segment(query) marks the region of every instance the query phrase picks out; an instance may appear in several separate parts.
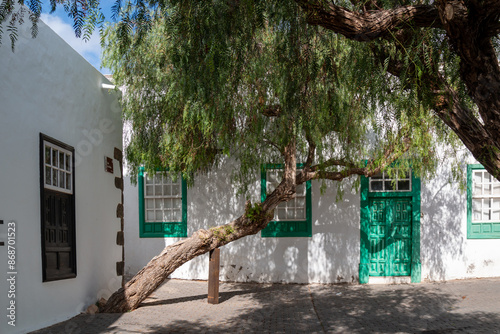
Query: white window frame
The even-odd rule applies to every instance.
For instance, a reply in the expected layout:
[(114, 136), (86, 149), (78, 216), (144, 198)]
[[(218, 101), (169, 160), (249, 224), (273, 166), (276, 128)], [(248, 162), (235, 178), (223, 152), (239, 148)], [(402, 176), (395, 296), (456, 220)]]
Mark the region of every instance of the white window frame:
[[(306, 206), (306, 184), (304, 183), (296, 186), (296, 197), (286, 202), (282, 202), (278, 204), (274, 211), (275, 212), (273, 220), (276, 221), (304, 221), (307, 219)], [(277, 180), (281, 179), (277, 174), (284, 171), (281, 169), (266, 169), (266, 189), (269, 194), (278, 186), (279, 182), (275, 184), (270, 180)], [(286, 218), (280, 218), (278, 217), (280, 209), (285, 211)], [(298, 209), (303, 211), (302, 217), (297, 217), (297, 213)], [(290, 209), (293, 213), (294, 218), (287, 218)], [(297, 202), (303, 202), (303, 205), (297, 205)], [(271, 176), (275, 173), (275, 177)], [(296, 174), (300, 173), (298, 170)]]
[[(500, 202), (500, 193), (496, 194), (492, 194), (496, 185), (500, 190), (500, 182), (484, 169), (476, 169), (472, 171), (472, 212), (471, 221), (474, 223), (485, 223), (496, 222), (500, 221), (500, 217), (494, 218), (493, 210), (500, 211), (500, 207), (493, 207), (493, 200)], [(477, 194), (476, 189), (476, 174), (481, 174), (481, 183), (479, 183), (481, 186), (481, 194)], [(475, 213), (479, 210), (476, 210), (475, 200), (481, 200), (481, 208), (480, 206), (481, 219), (476, 219), (476, 215)], [(486, 207), (486, 210), (489, 211), (489, 219), (484, 219), (485, 207), (485, 201), (489, 201), (489, 206)], [(490, 194), (485, 194), (486, 187), (491, 187)], [(489, 177), (490, 181), (484, 182), (486, 174)]]
[[(44, 168), (43, 175), (43, 179), (44, 188), (47, 189), (69, 194), (73, 194), (74, 187), (73, 180), (73, 152), (67, 150), (59, 146), (48, 141), (44, 140), (43, 143), (43, 162)], [(62, 172), (64, 176), (64, 186), (62, 187), (58, 185), (53, 185), (53, 174), (55, 170), (58, 174), (57, 179), (58, 184)], [(53, 165), (53, 156), (52, 150), (58, 151), (57, 156), (58, 161), (57, 166)], [(59, 162), (60, 153), (64, 153), (65, 162), (62, 169)], [(47, 147), (51, 147), (50, 158), (50, 163), (47, 163), (46, 158), (46, 153)], [(47, 168), (50, 168), (51, 173), (50, 180), (50, 184), (47, 184)], [(70, 186), (68, 189), (67, 185), (68, 179)], [(70, 165), (66, 167), (66, 161)]]
[[(399, 178), (399, 170), (396, 170), (395, 178), (390, 178), (385, 171), (369, 178), (369, 192), (412, 192), (412, 171), (408, 169), (408, 175), (404, 178)], [(404, 181), (409, 181), (409, 189), (405, 189), (399, 190), (399, 182)], [(382, 189), (373, 189), (371, 185), (375, 182), (382, 182)], [(391, 182), (391, 184), (395, 186), (396, 189), (385, 189), (386, 182)], [(381, 176), (381, 178), (377, 177)]]
[[(168, 172), (159, 172), (155, 173), (154, 177), (150, 178), (148, 173), (144, 172), (144, 223), (170, 222), (183, 223), (182, 217), (183, 207), (182, 199), (183, 195), (182, 184), (182, 179), (179, 175), (174, 183)], [(174, 185), (178, 187), (178, 195), (173, 195), (171, 190)], [(148, 211), (154, 212), (154, 219), (148, 219)], [(149, 195), (147, 189), (148, 186), (152, 187), (153, 193)], [(175, 208), (173, 206), (174, 200), (178, 200), (179, 206)], [(165, 206), (165, 200), (169, 200), (171, 204), (170, 207)], [(174, 219), (174, 208), (178, 213), (178, 219)], [(170, 188), (170, 194), (165, 194), (165, 187)], [(148, 207), (148, 200), (153, 201), (153, 207)], [(171, 211), (171, 219), (167, 219), (166, 213)], [(162, 194), (157, 194), (156, 190), (159, 185)], [(157, 219), (157, 211), (162, 213), (162, 217)], [(161, 181), (158, 185), (157, 178), (161, 176)], [(166, 177), (168, 182), (164, 182)], [(157, 203), (159, 203), (159, 207), (156, 207)], [(150, 179), (153, 182), (149, 182)]]

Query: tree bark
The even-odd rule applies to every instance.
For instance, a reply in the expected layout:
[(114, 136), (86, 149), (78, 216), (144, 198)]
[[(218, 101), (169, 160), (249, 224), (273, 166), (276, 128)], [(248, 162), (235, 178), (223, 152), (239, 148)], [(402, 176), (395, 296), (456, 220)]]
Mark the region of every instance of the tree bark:
[(351, 39), (365, 42), (380, 38), (396, 28), (413, 26), (420, 27), (440, 27), (441, 25), (436, 7), (432, 5), (398, 6), (391, 9), (383, 9), (366, 11), (360, 12), (352, 11), (343, 7), (332, 4), (326, 5), (314, 0), (295, 0), (299, 5), (308, 15), (307, 20), (309, 24), (315, 25), (319, 25), (327, 29), (343, 35)]
[[(500, 1), (492, 0), (436, 0), (433, 4), (423, 5), (394, 7), (390, 9), (379, 9), (364, 11), (354, 11), (332, 4), (326, 4), (316, 0), (294, 0), (305, 11), (309, 24), (318, 25), (357, 41), (367, 42), (387, 36), (391, 33), (396, 36), (398, 29), (410, 34), (419, 33), (414, 27), (443, 29), (454, 51), (460, 58), (460, 76), (478, 109), (480, 118), (476, 117), (474, 112), (462, 106), (457, 93), (450, 87), (445, 88), (445, 96), (436, 99), (434, 110), (439, 118), (454, 131), (473, 155), (485, 168), (488, 172), (500, 180), (500, 68), (497, 54), (491, 39), (500, 32)], [(446, 87), (446, 80), (441, 78), (435, 81)], [(398, 76), (398, 69), (391, 73)], [(439, 90), (443, 87), (433, 86)]]
[(451, 45), (460, 58), (460, 75), (466, 86), (469, 94), (478, 108), (481, 121), (475, 117), (473, 112), (461, 107), (456, 97), (448, 110), (438, 114), (457, 134), (474, 156), (491, 174), (500, 180), (500, 68), (496, 52), (488, 32), (491, 26), (498, 24), (499, 6), (498, 1), (487, 8), (484, 2), (472, 1), (445, 1), (441, 0), (436, 2), (440, 17)]
[[(377, 166), (373, 166), (373, 161), (369, 161), (365, 168), (359, 168), (350, 163), (346, 163), (346, 170), (341, 173), (326, 173), (322, 176), (319, 166), (311, 166), (312, 157), (308, 157), (308, 161), (302, 172), (297, 174), (296, 167), (296, 149), (294, 140), (284, 149), (283, 154), (285, 158), (284, 173), (283, 179), (276, 189), (263, 202), (252, 205), (247, 201), (244, 214), (230, 223), (207, 230), (202, 229), (195, 232), (191, 237), (166, 247), (159, 255), (155, 257), (128, 282), (108, 299), (107, 303), (102, 307), (101, 312), (114, 313), (126, 312), (137, 308), (144, 299), (157, 289), (160, 284), (176, 269), (191, 259), (249, 235), (255, 234), (267, 226), (274, 216), (274, 209), (280, 203), (294, 198), (296, 191), (296, 185), (301, 184), (309, 180), (316, 179), (320, 176), (329, 179), (339, 181), (352, 175), (359, 175), (372, 176), (400, 157), (409, 147), (408, 139), (403, 134), (404, 150), (395, 150), (395, 146), (388, 147), (384, 155), (385, 161)], [(324, 166), (331, 166), (335, 164), (345, 164), (339, 160), (330, 160)], [(315, 145), (310, 142), (310, 155), (314, 155)]]
[[(183, 264), (196, 257), (206, 253), (213, 249), (217, 248), (248, 235), (254, 234), (263, 229), (272, 218), (272, 210), (266, 211), (260, 211), (258, 215), (251, 215), (251, 207), (248, 203), (245, 214), (228, 224), (207, 230), (200, 229), (190, 237), (174, 244), (166, 247), (159, 255), (155, 257), (128, 282), (110, 297), (101, 311), (111, 313), (118, 313), (130, 311), (138, 307), (141, 302), (155, 290), (175, 270)], [(263, 207), (258, 204), (254, 207)]]
[(281, 202), (289, 200), (295, 196), (296, 188), (296, 153), (295, 142), (293, 141), (285, 147), (283, 154), (285, 158), (284, 176), (280, 184), (264, 201), (253, 206), (248, 201), (243, 215), (228, 224), (206, 230), (201, 229), (188, 238), (166, 247), (159, 255), (155, 257), (128, 282), (108, 299), (101, 311), (109, 313), (120, 313), (135, 309), (148, 296), (176, 269), (188, 261), (213, 249), (217, 248), (244, 237), (256, 233), (265, 228), (274, 215), (274, 208)]

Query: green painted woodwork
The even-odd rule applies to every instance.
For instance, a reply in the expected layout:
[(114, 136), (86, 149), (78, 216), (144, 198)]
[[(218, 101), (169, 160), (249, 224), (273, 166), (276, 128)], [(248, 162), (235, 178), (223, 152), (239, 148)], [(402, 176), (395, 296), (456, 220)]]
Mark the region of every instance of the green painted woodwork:
[[(311, 181), (306, 181), (306, 219), (302, 221), (271, 221), (261, 232), (261, 237), (311, 237), (312, 235), (311, 187)], [(262, 203), (266, 199), (267, 189), (267, 169), (281, 169), (285, 166), (281, 164), (263, 164), (261, 170), (261, 199)], [(303, 167), (303, 164), (297, 164), (298, 169)]]
[(145, 217), (144, 183), (144, 168), (140, 167), (138, 175), (139, 201), (139, 234), (140, 238), (172, 237), (187, 237), (187, 186), (184, 179), (181, 180), (182, 198), (182, 222), (146, 222)]
[(409, 276), (411, 271), (410, 265), (411, 261), (411, 210), (412, 212), (411, 198), (371, 198), (369, 201), (371, 219), (369, 223), (369, 276)]
[(412, 190), (396, 192), (369, 192), (369, 179), (363, 176), (361, 178), (360, 233), (360, 255), (359, 278), (360, 283), (368, 283), (370, 276), (411, 276), (411, 282), (420, 282), (421, 278), (420, 261), (420, 179), (412, 175)]
[(484, 166), (480, 164), (469, 164), (467, 167), (467, 239), (493, 239), (500, 238), (500, 221), (480, 222), (472, 222), (473, 190), (473, 174), (474, 170), (484, 170)]

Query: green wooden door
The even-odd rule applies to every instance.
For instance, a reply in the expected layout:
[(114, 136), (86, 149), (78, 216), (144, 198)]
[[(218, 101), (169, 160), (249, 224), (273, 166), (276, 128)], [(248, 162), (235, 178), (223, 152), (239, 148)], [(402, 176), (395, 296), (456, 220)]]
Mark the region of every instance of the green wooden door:
[(412, 198), (373, 198), (369, 200), (370, 213), (369, 232), (369, 276), (408, 276), (411, 272), (411, 239), (412, 223), (411, 218), (412, 208), (411, 206)]

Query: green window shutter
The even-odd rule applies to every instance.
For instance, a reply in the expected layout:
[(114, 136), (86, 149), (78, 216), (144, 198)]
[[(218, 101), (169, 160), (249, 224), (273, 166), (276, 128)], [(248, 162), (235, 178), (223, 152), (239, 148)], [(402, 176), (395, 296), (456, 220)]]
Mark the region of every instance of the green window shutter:
[[(139, 204), (139, 234), (141, 238), (172, 237), (187, 237), (187, 186), (183, 177), (181, 180), (181, 221), (147, 221), (145, 189), (145, 177), (144, 168), (140, 167), (138, 178)], [(162, 198), (156, 198), (155, 200), (165, 200)]]
[[(261, 237), (312, 237), (312, 219), (311, 186), (311, 181), (307, 181), (305, 184), (305, 220), (275, 220), (270, 222), (261, 232)], [(281, 164), (267, 164), (262, 166), (261, 171), (261, 201), (266, 200), (267, 188), (267, 171), (271, 169), (282, 169), (285, 167)], [(297, 168), (303, 167), (303, 164), (297, 164)]]
[[(484, 168), (481, 164), (471, 164), (467, 166), (467, 235), (468, 239), (495, 239), (500, 238), (500, 220), (498, 216), (500, 213), (500, 194), (498, 194), (500, 187), (499, 182), (486, 172)], [(480, 178), (489, 177), (490, 181), (486, 183), (490, 187), (487, 191), (484, 184), (481, 184), (480, 194), (474, 194), (475, 181), (474, 174)], [(478, 208), (476, 214), (482, 215), (475, 220), (474, 203), (481, 204), (481, 209)], [(488, 218), (483, 216), (489, 215)], [(481, 183), (485, 182), (481, 179)]]

